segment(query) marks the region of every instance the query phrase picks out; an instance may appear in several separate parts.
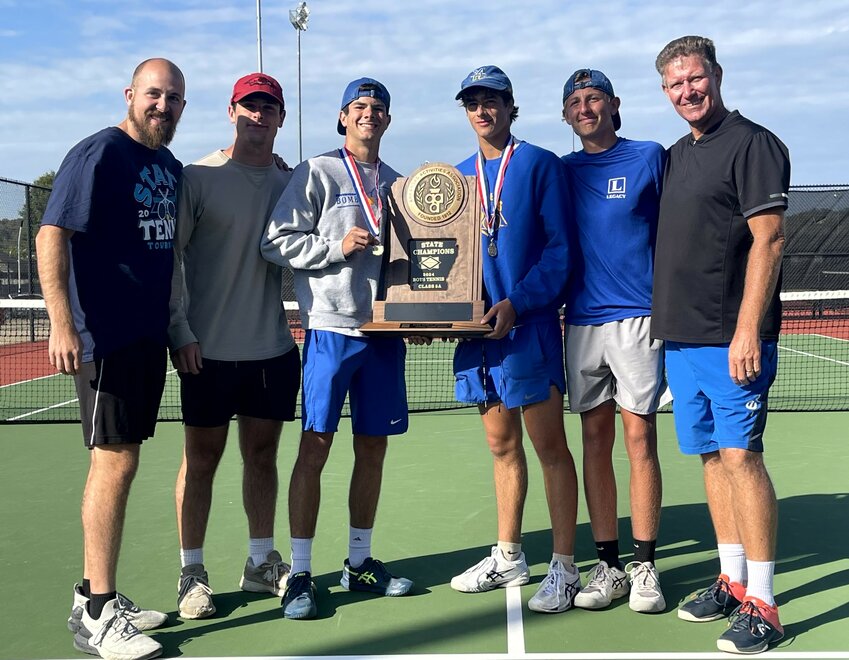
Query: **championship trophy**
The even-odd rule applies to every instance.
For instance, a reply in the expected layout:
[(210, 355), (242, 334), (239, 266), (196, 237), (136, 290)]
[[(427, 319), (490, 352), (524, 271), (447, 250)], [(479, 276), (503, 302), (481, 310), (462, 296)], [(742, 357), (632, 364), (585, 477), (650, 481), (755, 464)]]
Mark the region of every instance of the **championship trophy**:
[(381, 285), (373, 310), (373, 321), (359, 328), (364, 333), (435, 337), (479, 337), (491, 331), (490, 325), (480, 323), (484, 313), (479, 212), (473, 196), (475, 177), (463, 177), (455, 167), (443, 163), (428, 163), (408, 177), (398, 179), (392, 186), (388, 207), (388, 234), (385, 238), (384, 271)]

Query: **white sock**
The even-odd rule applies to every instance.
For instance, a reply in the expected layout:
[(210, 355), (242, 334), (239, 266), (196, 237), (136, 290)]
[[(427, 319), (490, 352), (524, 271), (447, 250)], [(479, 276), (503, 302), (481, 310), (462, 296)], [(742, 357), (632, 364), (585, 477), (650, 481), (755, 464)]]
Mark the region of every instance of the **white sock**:
[(721, 573), (727, 575), (730, 581), (745, 585), (747, 584), (747, 564), (744, 549), (742, 544), (717, 544), (719, 555)]
[(306, 571), (311, 573), (311, 550), (313, 538), (292, 538), (291, 541), (292, 558), (291, 575)]
[(521, 543), (514, 543), (498, 540), (497, 545), (502, 555), (507, 561), (517, 561), (521, 554)]
[(763, 561), (765, 562), (747, 560), (748, 582), (746, 593), (747, 597), (755, 597), (769, 605), (775, 605), (773, 589), (773, 581), (775, 565), (775, 561)]
[(567, 572), (573, 574), (579, 572), (574, 562), (574, 555), (568, 555), (556, 553), (552, 553), (552, 561), (558, 561), (566, 568)]
[(272, 536), (267, 538), (249, 538), (249, 554), (254, 565), (254, 567), (266, 562), (268, 555), (274, 548), (274, 540)]
[(353, 569), (361, 566), (365, 559), (371, 556), (371, 547), (372, 529), (368, 529), (349, 527), (349, 553), (348, 558), (349, 564)]
[(193, 564), (204, 564), (203, 548), (187, 549), (180, 549), (181, 568)]

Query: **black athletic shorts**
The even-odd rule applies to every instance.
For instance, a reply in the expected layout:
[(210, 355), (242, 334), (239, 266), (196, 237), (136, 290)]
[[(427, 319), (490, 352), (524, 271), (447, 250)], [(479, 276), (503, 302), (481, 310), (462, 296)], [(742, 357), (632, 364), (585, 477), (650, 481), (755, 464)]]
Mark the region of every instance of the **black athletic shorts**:
[(203, 366), (199, 374), (180, 373), (181, 385), (181, 399), (184, 425), (201, 427), (214, 427), (224, 425), (235, 415), (282, 421), (294, 420), (301, 375), (301, 364), (298, 348), (294, 347), (283, 355), (269, 359), (252, 361), (223, 361), (203, 358)]
[(116, 444), (139, 444), (145, 439), (153, 436), (165, 380), (167, 360), (167, 350), (164, 344), (148, 340), (141, 340), (113, 352), (103, 358), (83, 363), (79, 372), (74, 378), (79, 401), (85, 447), (91, 448), (97, 445)]

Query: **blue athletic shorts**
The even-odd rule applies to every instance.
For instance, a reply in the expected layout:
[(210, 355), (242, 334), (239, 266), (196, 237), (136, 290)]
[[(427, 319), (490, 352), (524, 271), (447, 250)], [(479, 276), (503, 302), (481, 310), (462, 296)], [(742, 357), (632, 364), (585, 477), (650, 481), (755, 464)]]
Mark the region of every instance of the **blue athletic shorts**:
[(501, 402), (509, 409), (544, 401), (549, 398), (551, 385), (555, 385), (562, 394), (566, 389), (562, 337), (559, 319), (522, 325), (514, 328), (502, 340), (478, 339), (462, 342), (456, 348), (454, 358), (455, 396), (459, 402), (478, 404)]
[(674, 397), (673, 406), (674, 419), (680, 450), (685, 454), (703, 454), (717, 451), (721, 448), (738, 448), (756, 452), (763, 452), (763, 434), (766, 426), (768, 393), (777, 372), (777, 341), (761, 341), (761, 373), (754, 382), (743, 386), (734, 383), (728, 372), (728, 360), (729, 344), (711, 345), (692, 344), (667, 341), (665, 345), (667, 377)]
[(380, 436), (402, 434), (408, 429), (408, 412), (404, 371), (405, 367), (406, 346), (401, 338), (356, 337), (325, 330), (307, 330), (303, 352), (302, 429), (323, 433), (337, 431), (345, 396), (349, 396), (353, 434)]

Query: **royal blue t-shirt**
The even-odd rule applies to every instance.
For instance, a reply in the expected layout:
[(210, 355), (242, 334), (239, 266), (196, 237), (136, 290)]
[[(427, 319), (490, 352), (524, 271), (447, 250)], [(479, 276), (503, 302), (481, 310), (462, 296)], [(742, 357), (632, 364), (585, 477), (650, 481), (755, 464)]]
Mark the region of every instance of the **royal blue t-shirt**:
[(636, 141), (620, 138), (611, 148), (599, 153), (575, 152), (562, 157), (573, 192), (578, 249), (573, 250), (573, 267), (566, 290), (565, 307), (566, 322), (573, 325), (592, 325), (649, 315), (651, 311), (654, 257), (665, 154), (663, 147), (655, 142)]
[[(484, 297), (487, 308), (508, 297), (517, 315), (516, 325), (555, 318), (570, 268), (569, 233), (568, 225), (572, 215), (570, 196), (564, 168), (556, 154), (525, 142), (519, 142), (507, 167), (500, 200), (501, 218), (497, 234), (497, 256), (493, 257), (488, 254), (489, 239), (486, 228), (486, 221), (477, 196), (469, 202), (477, 206), (481, 227)], [(493, 193), (501, 158), (485, 161), (490, 198)], [(475, 175), (476, 153), (456, 166), (463, 175)]]
[(99, 358), (140, 339), (150, 339), (167, 344), (177, 186), (183, 167), (167, 148), (152, 150), (137, 142), (117, 127), (110, 127), (88, 137), (70, 150), (57, 173), (42, 223), (74, 230), (70, 243), (71, 265), (69, 295), (75, 324), (83, 342), (83, 361)]

